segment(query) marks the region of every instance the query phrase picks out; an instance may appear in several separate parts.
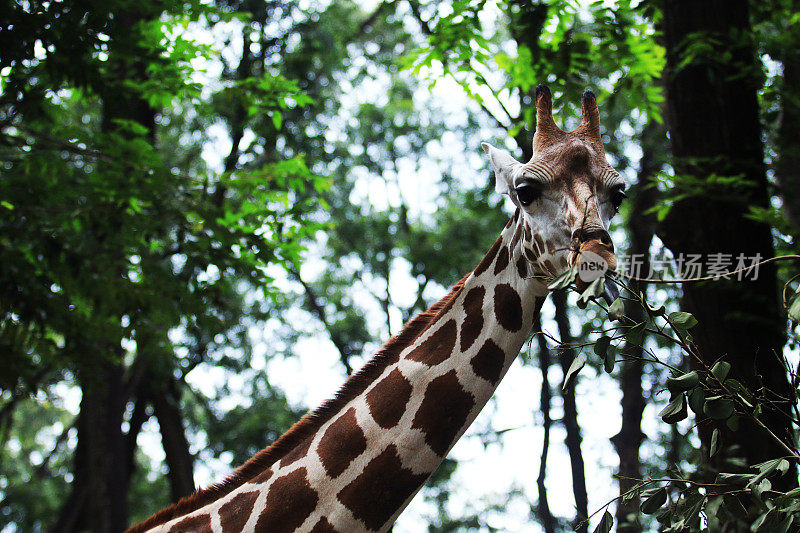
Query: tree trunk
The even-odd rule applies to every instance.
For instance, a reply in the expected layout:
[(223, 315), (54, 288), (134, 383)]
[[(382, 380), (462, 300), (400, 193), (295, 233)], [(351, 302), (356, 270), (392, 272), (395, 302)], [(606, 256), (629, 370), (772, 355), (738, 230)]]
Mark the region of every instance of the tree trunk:
[[(125, 400), (123, 390), (121, 365), (105, 362), (90, 364), (79, 372), (82, 394), (77, 426), (78, 430), (78, 443), (75, 455), (74, 479), (72, 485), (72, 492), (62, 509), (52, 531), (59, 533), (83, 531), (114, 533), (124, 530), (127, 526), (127, 481), (128, 477), (126, 443), (121, 427)], [(116, 355), (120, 355), (118, 351), (109, 350)]]
[[(664, 41), (667, 53), (667, 104), (677, 189), (685, 193), (687, 181), (707, 186), (705, 191), (675, 203), (658, 233), (674, 254), (701, 253), (706, 261), (712, 253), (730, 254), (735, 265), (738, 256), (767, 258), (774, 254), (769, 226), (746, 218), (749, 206), (766, 207), (768, 203), (756, 93), (759, 88), (759, 71), (749, 37), (751, 33), (747, 0), (663, 0)], [(776, 286), (776, 270), (771, 264), (759, 268), (757, 279), (685, 284), (681, 307), (695, 316), (700, 324), (691, 331), (706, 366), (723, 357), (732, 364), (731, 375), (753, 391), (758, 390), (762, 384), (780, 396), (789, 397), (789, 383), (778, 358), (784, 346), (784, 320)], [(767, 438), (759, 428), (743, 418), (738, 431), (724, 434), (725, 444), (738, 444), (747, 463), (752, 464), (786, 454), (779, 445)], [(788, 443), (793, 441), (785, 405), (776, 408), (768, 408), (761, 419), (777, 435)], [(716, 44), (713, 62), (702, 56), (690, 57), (693, 39)], [(701, 420), (698, 427), (706, 462), (713, 426)], [(714, 185), (713, 176), (740, 176), (740, 187)], [(784, 476), (775, 482), (782, 488), (791, 476)], [(719, 453), (713, 463), (721, 466)]]
[[(538, 334), (537, 338), (538, 344), (538, 354), (542, 379), (540, 398), (540, 410), (542, 414), (543, 443), (539, 471), (537, 479), (538, 501), (533, 513), (546, 533), (555, 533), (556, 522), (550, 510), (545, 483), (547, 468), (547, 459), (550, 441), (550, 432), (552, 424), (551, 412), (551, 403), (552, 393), (548, 379), (551, 356), (544, 334)], [(543, 330), (538, 313), (534, 320), (533, 329), (535, 333)]]
[[(82, 338), (83, 332), (76, 332), (75, 339), (70, 340), (81, 355), (71, 359), (83, 362), (77, 373), (82, 392), (78, 425), (78, 441), (73, 472), (72, 492), (62, 508), (54, 528), (57, 532), (88, 531), (95, 533), (116, 533), (128, 527), (127, 493), (130, 471), (129, 443), (121, 427), (130, 389), (123, 383), (123, 354), (119, 338)], [(158, 15), (159, 6), (150, 6), (151, 12), (145, 12), (140, 5), (128, 10), (120, 10), (109, 28), (108, 84), (98, 88), (102, 102), (102, 130), (108, 132), (117, 131), (116, 119), (135, 121), (147, 130), (147, 141), (153, 142), (155, 134), (155, 111), (141, 95), (126, 86), (129, 80), (147, 80), (148, 55), (153, 53), (142, 41), (142, 36), (137, 29), (140, 22)], [(124, 252), (115, 242), (114, 213), (123, 207), (111, 201), (108, 212), (97, 216), (112, 217), (110, 225), (103, 219), (97, 227), (110, 226), (102, 231), (92, 231), (97, 249), (109, 255), (118, 276), (123, 276)], [(116, 303), (98, 296), (92, 307), (95, 312), (108, 314), (120, 321), (122, 312)]]
[[(567, 447), (570, 459), (573, 491), (576, 509), (575, 532), (580, 533), (586, 533), (588, 529), (588, 499), (586, 485), (584, 462), (581, 449), (582, 437), (578, 420), (575, 387), (573, 386), (562, 392), (564, 414), (562, 421), (566, 431), (565, 443)], [(559, 362), (565, 375), (576, 355), (575, 351), (570, 346), (573, 341), (567, 311), (567, 296), (565, 291), (556, 291), (551, 293), (555, 309), (555, 316), (561, 341), (566, 347), (559, 349)]]
[[(644, 351), (641, 344), (626, 342), (621, 351), (623, 360), (620, 366), (619, 380), (622, 393), (622, 421), (620, 431), (611, 439), (619, 458), (618, 480), (620, 496), (630, 491), (641, 477), (640, 447), (645, 437), (640, 427), (645, 403), (642, 386), (643, 360)], [(655, 204), (656, 190), (651, 186), (651, 179), (661, 168), (663, 159), (656, 148), (664, 143), (665, 130), (652, 120), (642, 132), (641, 143), (643, 151), (636, 188), (632, 200), (632, 207), (628, 222), (629, 248), (628, 255), (641, 260), (641, 272), (631, 274), (638, 277), (647, 276), (651, 268), (649, 252), (654, 234), (654, 216), (644, 213)], [(635, 498), (625, 501), (619, 499), (616, 510), (617, 532), (638, 533), (643, 529), (639, 521), (639, 502)], [(640, 306), (631, 306), (625, 313), (635, 324), (646, 320), (645, 311)], [(646, 292), (647, 284), (642, 282), (636, 289)]]
[[(783, 45), (779, 59), (783, 64), (783, 85), (781, 95), (781, 116), (777, 140), (777, 149), (778, 155), (775, 167), (777, 180), (779, 184), (783, 201), (785, 214), (796, 230), (800, 232), (800, 43), (800, 33), (796, 30), (788, 35), (791, 39)], [(795, 12), (800, 11), (800, 0), (794, 0), (793, 5)]]
[(177, 385), (174, 379), (168, 379), (166, 385), (157, 393), (152, 395), (152, 402), (154, 413), (158, 421), (160, 429), (170, 485), (172, 502), (176, 502), (194, 492), (195, 488), (193, 476), (193, 460), (185, 433), (180, 407), (180, 400)]

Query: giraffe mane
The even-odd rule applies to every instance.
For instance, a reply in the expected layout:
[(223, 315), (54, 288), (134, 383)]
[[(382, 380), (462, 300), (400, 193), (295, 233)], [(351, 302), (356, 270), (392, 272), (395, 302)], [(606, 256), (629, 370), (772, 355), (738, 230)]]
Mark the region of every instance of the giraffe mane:
[[(393, 337), (358, 371), (350, 377), (332, 398), (304, 416), (272, 444), (257, 453), (222, 481), (200, 490), (128, 529), (126, 533), (142, 533), (179, 517), (189, 514), (214, 501), (223, 497), (249, 481), (284, 457), (287, 453), (315, 434), (322, 426), (337, 414), (352, 400), (364, 392), (368, 386), (376, 380), (388, 366), (399, 360), (400, 353), (449, 309), (462, 289), (469, 274), (452, 287), (449, 293), (424, 312), (411, 319), (397, 335)], [(494, 254), (490, 251), (476, 270), (480, 269), (487, 260), (491, 261)], [(492, 251), (498, 247), (501, 239), (497, 239)]]

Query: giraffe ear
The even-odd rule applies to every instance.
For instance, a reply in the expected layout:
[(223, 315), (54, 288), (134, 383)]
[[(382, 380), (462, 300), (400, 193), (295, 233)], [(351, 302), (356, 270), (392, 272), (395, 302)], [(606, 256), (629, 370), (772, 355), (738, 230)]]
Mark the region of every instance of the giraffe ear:
[(489, 144), (484, 142), (481, 146), (488, 156), (496, 178), (495, 188), (498, 193), (503, 194), (509, 194), (514, 187), (513, 179), (517, 171), (523, 165), (512, 157), (508, 152), (496, 148)]

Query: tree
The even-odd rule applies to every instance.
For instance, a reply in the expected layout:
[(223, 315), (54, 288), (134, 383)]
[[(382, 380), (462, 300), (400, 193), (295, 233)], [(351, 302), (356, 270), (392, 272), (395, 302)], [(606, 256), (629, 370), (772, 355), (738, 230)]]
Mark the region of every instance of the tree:
[[(768, 199), (756, 94), (760, 81), (750, 29), (749, 7), (746, 1), (703, 4), (670, 0), (663, 2), (664, 40), (667, 52), (667, 109), (675, 174), (673, 186), (678, 195), (658, 232), (673, 253), (731, 254), (727, 257), (768, 258), (775, 254), (768, 225), (747, 217), (750, 207), (766, 208)], [(790, 386), (780, 359), (785, 340), (782, 308), (776, 289), (776, 269), (771, 265), (763, 266), (755, 279), (684, 285), (681, 307), (696, 316), (700, 324), (693, 336), (706, 360), (689, 362), (697, 366), (709, 366), (722, 356), (732, 364), (731, 375), (753, 391), (763, 386), (783, 399), (790, 396)], [(724, 442), (738, 445), (747, 464), (753, 464), (785, 454), (776, 442), (752, 438), (762, 429), (743, 419), (738, 427), (727, 432)], [(765, 425), (786, 443), (794, 443), (787, 404), (778, 400), (761, 415)], [(706, 457), (711, 445), (711, 426), (701, 421), (698, 427)], [(787, 476), (784, 483), (797, 483)]]
[[(16, 447), (15, 410), (27, 408), (30, 395), (58, 398), (57, 386), (80, 387), (83, 399), (77, 419), (62, 426), (60, 454), (74, 452), (72, 467), (60, 466), (48, 487), (58, 495), (44, 500), (63, 509), (54, 524), (55, 508), (27, 514), (22, 508), (3, 508), (32, 529), (119, 531), (128, 525), (128, 486), (142, 460), (137, 453), (137, 434), (152, 415), (158, 420), (167, 461), (172, 499), (193, 491), (192, 460), (180, 406), (186, 374), (208, 358), (215, 345), (242, 346), (240, 318), (247, 312), (243, 293), (257, 286), (274, 295), (264, 268), (300, 262), (301, 241), (314, 231), (303, 217), (325, 183), (311, 174), (300, 159), (273, 159), (258, 168), (258, 180), (247, 174), (217, 176), (196, 161), (175, 167), (181, 156), (167, 141), (169, 117), (185, 111), (199, 95), (189, 61), (204, 54), (203, 48), (181, 38), (174, 28), (205, 15), (221, 17), (211, 9), (175, 4), (149, 4), (135, 8), (109, 4), (99, 11), (90, 6), (14, 5), (7, 24), (26, 35), (9, 48), (2, 65), (9, 69), (2, 98), (4, 171), (0, 232), (3, 257), (0, 336), (9, 361), (2, 374), (5, 443)], [(306, 102), (294, 83), (273, 72), (256, 83), (232, 88), (251, 113), (269, 113)], [(4, 502), (21, 504), (25, 475), (4, 484)], [(41, 410), (39, 419), (25, 421), (44, 431), (58, 421)], [(11, 452), (4, 459), (24, 463), (30, 458)], [(65, 497), (66, 481), (71, 483), (69, 498)]]

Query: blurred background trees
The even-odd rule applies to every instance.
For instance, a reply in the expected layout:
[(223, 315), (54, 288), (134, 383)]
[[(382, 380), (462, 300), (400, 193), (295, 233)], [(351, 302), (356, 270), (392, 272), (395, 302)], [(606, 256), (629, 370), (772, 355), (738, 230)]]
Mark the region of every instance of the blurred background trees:
[[(194, 2), (13, 2), (0, 13), (0, 350), (0, 528), (4, 531), (117, 531), (223, 475), (289, 428), (304, 410), (327, 396), (383, 342), (478, 263), (510, 215), (479, 152), (481, 140), (506, 146), (527, 161), (535, 122), (532, 94), (537, 83), (548, 83), (554, 92), (559, 126), (577, 126), (581, 92), (591, 86), (598, 93), (609, 161), (628, 178), (630, 199), (615, 222), (614, 239), (622, 254), (649, 254), (660, 263), (680, 252), (797, 253), (797, 67), (796, 1), (737, 2), (712, 12), (688, 2), (467, 1), (243, 1)], [(397, 524), (395, 531), (590, 530), (588, 517), (615, 495), (628, 494), (614, 505), (618, 531), (657, 530), (658, 522), (640, 512), (636, 480), (689, 472), (703, 479), (728, 466), (742, 468), (780, 453), (754, 438), (745, 424), (725, 435), (725, 448), (710, 459), (711, 435), (701, 418), (669, 426), (655, 416), (665, 403), (666, 367), (647, 361), (647, 352), (688, 371), (691, 363), (657, 337), (619, 344), (619, 361), (609, 378), (599, 375), (563, 391), (561, 378), (606, 318), (599, 308), (575, 309), (573, 297), (559, 292), (545, 308), (541, 334), (523, 354), (517, 372), (536, 386), (504, 388)], [(762, 270), (759, 282), (688, 286), (638, 285), (652, 302), (693, 312), (701, 321), (694, 333), (710, 362), (727, 355), (744, 386), (796, 398), (796, 386), (775, 355), (797, 362), (796, 329), (785, 318), (778, 289), (799, 270), (787, 264)], [(485, 491), (473, 465), (482, 455), (506, 463), (501, 492)], [(794, 443), (796, 427), (785, 405), (763, 418), (776, 433)], [(780, 486), (797, 486), (796, 466)]]

